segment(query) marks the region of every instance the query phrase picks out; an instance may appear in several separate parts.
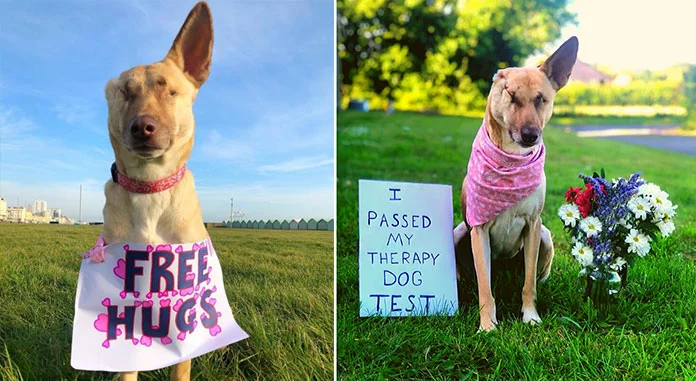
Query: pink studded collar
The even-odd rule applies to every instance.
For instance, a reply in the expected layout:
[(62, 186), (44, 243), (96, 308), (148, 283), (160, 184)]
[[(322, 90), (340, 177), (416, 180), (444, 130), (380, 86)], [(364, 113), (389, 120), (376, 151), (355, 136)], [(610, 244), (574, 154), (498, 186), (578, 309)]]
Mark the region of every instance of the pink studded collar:
[(164, 178), (152, 181), (144, 181), (130, 178), (119, 172), (115, 163), (113, 163), (111, 168), (112, 180), (120, 185), (127, 191), (137, 193), (157, 193), (168, 189), (179, 183), (186, 173), (186, 169), (185, 165), (180, 168), (170, 175)]

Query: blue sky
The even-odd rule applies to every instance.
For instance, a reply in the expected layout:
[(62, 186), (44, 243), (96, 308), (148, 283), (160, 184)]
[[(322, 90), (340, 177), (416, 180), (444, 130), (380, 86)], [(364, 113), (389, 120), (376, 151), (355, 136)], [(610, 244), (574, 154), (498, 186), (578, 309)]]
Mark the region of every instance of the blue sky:
[[(244, 211), (247, 219), (332, 217), (334, 208), (334, 52), (333, 3), (329, 1), (209, 1), (212, 10), (215, 38), (211, 74), (200, 91), (194, 107), (197, 125), (194, 149), (188, 164), (195, 178), (205, 221), (228, 220), (230, 196), (235, 198), (235, 208)], [(0, 17), (0, 195), (11, 205), (33, 203), (34, 199), (48, 200), (48, 207), (60, 207), (67, 216), (78, 217), (79, 184), (84, 184), (83, 221), (102, 221), (103, 190), (113, 158), (107, 132), (107, 113), (104, 89), (106, 82), (132, 66), (154, 62), (163, 59), (194, 1), (157, 2), (34, 1), (4, 3)]]

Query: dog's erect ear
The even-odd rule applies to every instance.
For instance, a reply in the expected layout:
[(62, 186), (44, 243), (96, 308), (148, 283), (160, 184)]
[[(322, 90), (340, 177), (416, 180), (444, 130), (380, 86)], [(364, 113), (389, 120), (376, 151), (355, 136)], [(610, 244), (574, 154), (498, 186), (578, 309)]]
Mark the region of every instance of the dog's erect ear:
[(574, 36), (565, 42), (540, 66), (540, 70), (546, 74), (550, 81), (553, 87), (557, 91), (564, 86), (565, 86), (568, 81), (570, 75), (577, 58), (578, 46), (578, 39)]
[(213, 34), (212, 17), (210, 9), (206, 2), (199, 2), (190, 12), (173, 43), (166, 58), (170, 59), (179, 66), (179, 67), (196, 87), (200, 87), (208, 77), (211, 63), (213, 40)]

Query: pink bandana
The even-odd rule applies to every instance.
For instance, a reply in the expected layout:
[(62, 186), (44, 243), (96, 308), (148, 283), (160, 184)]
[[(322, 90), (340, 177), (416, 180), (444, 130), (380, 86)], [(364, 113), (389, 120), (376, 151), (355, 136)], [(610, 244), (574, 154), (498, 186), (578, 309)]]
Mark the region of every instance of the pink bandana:
[(186, 167), (183, 166), (167, 177), (153, 181), (144, 181), (130, 178), (117, 171), (115, 163), (112, 166), (112, 176), (116, 182), (129, 192), (138, 193), (157, 193), (168, 189), (177, 184), (184, 176), (186, 172)]
[(545, 157), (545, 148), (543, 142), (533, 148), (532, 152), (524, 156), (508, 154), (494, 144), (488, 135), (484, 121), (473, 142), (465, 184), (466, 190), (466, 219), (469, 226), (479, 226), (493, 219), (528, 196), (539, 187), (542, 181)]

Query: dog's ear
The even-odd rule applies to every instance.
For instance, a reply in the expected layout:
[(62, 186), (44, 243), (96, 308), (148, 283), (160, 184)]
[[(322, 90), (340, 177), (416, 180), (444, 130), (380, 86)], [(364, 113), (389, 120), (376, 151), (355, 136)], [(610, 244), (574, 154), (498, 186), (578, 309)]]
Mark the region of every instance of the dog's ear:
[(498, 80), (505, 79), (507, 74), (507, 69), (499, 69), (494, 75), (492, 79), (493, 82), (495, 82)]
[(205, 82), (209, 74), (212, 54), (213, 40), (213, 34), (212, 17), (210, 9), (206, 2), (198, 2), (190, 12), (173, 43), (166, 58), (172, 60), (187, 76), (192, 83), (198, 88)]
[(578, 40), (574, 35), (565, 42), (540, 66), (540, 70), (546, 74), (550, 81), (553, 87), (556, 91), (565, 86), (568, 81), (570, 75), (577, 58), (578, 46)]

